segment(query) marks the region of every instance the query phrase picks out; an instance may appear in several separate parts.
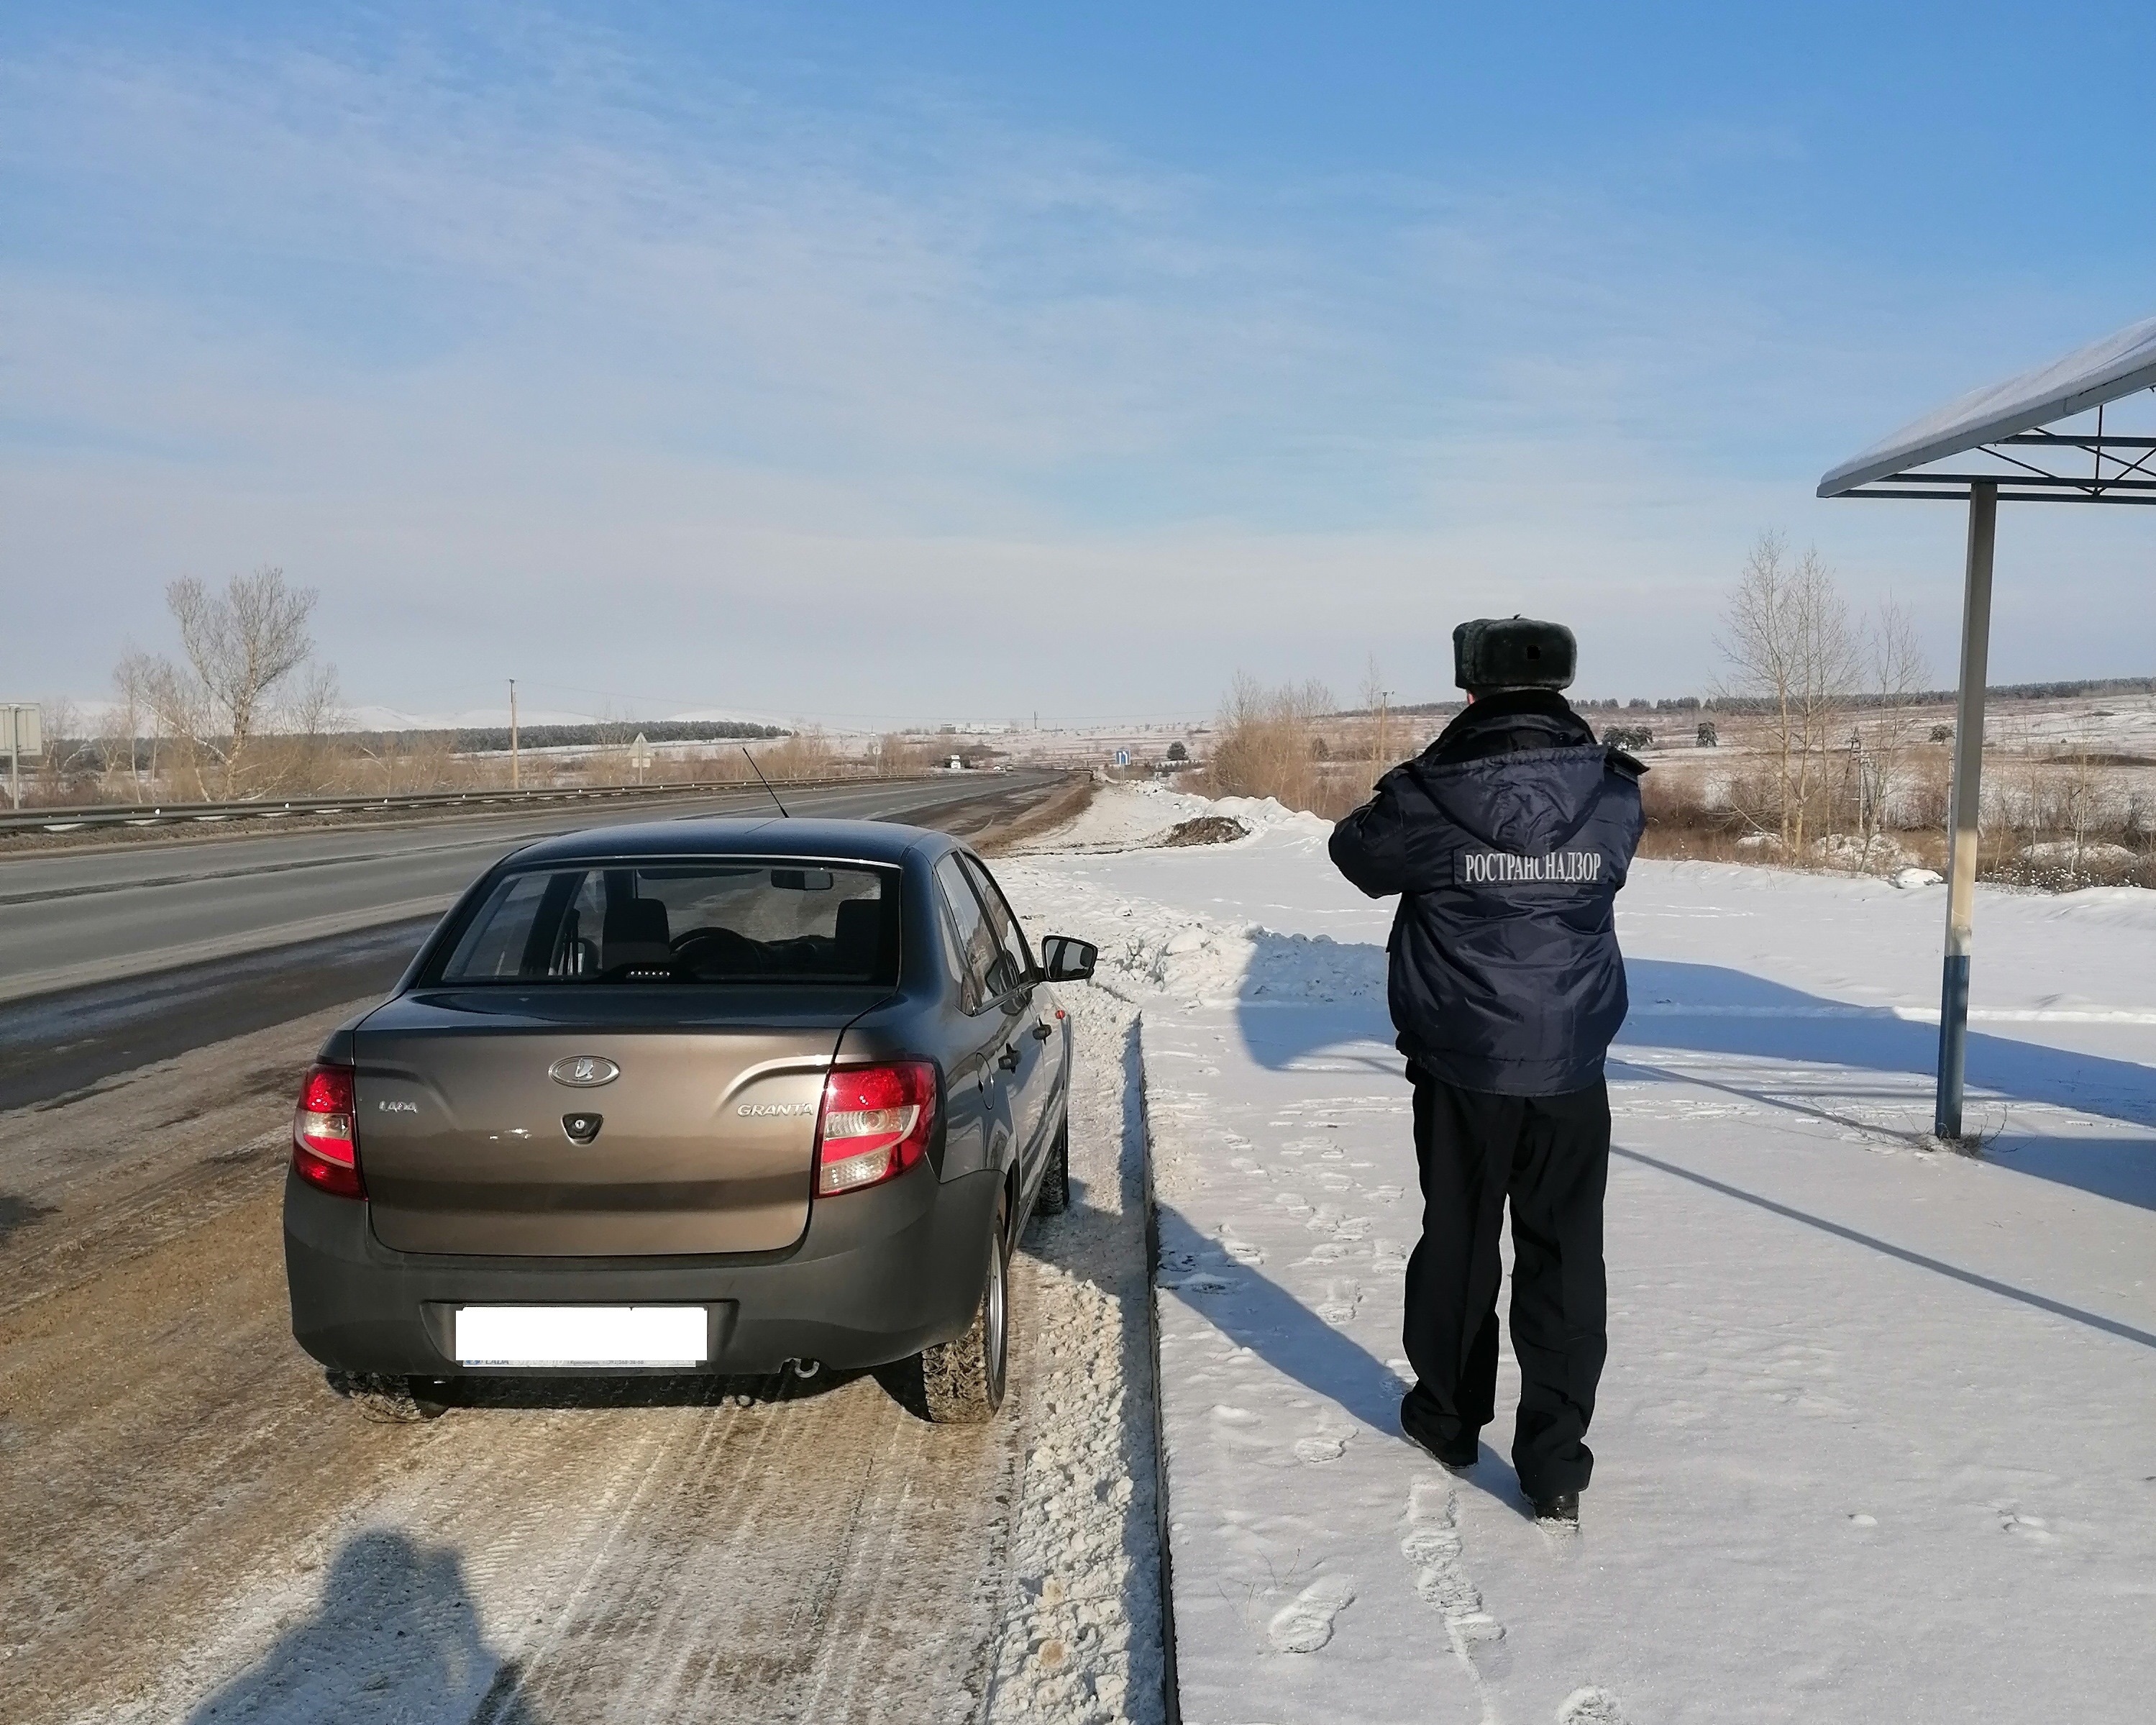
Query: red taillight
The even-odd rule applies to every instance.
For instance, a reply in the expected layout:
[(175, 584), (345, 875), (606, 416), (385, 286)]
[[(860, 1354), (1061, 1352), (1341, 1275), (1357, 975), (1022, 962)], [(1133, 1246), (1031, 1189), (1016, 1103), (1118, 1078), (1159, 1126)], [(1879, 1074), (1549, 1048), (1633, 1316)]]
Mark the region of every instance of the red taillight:
[(293, 1166), (299, 1175), (323, 1191), (344, 1197), (363, 1198), (366, 1195), (357, 1159), (355, 1074), (351, 1067), (318, 1063), (309, 1070), (295, 1112), (293, 1131)]
[(822, 1197), (862, 1189), (896, 1177), (923, 1159), (934, 1123), (937, 1094), (936, 1068), (926, 1062), (835, 1068), (826, 1080), (819, 1121), (816, 1193)]

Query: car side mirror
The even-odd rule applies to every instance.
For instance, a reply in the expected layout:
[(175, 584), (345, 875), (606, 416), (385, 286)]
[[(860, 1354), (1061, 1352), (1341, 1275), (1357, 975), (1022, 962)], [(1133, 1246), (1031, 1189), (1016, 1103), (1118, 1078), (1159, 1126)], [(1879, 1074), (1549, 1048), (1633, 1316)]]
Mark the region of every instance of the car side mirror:
[(1098, 946), (1073, 937), (1051, 935), (1044, 937), (1040, 944), (1045, 976), (1052, 982), (1088, 981), (1093, 976), (1098, 959)]

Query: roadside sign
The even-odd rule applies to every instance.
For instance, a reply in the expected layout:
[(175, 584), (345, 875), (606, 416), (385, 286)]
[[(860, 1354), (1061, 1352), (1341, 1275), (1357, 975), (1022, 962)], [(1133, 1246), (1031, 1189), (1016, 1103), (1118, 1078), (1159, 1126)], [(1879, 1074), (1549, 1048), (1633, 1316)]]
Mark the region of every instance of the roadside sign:
[(630, 765), (639, 783), (642, 783), (654, 758), (653, 750), (644, 734), (639, 732), (632, 743), (629, 754)]
[(1128, 749), (1120, 749), (1115, 752), (1115, 765), (1119, 768), (1127, 768), (1132, 761)]
[(0, 704), (0, 751), (5, 751), (8, 760), (8, 788), (12, 805), (19, 811), (21, 806), (20, 765), (24, 755), (35, 759), (42, 754), (41, 711), (36, 704), (11, 703)]
[(34, 758), (42, 754), (41, 710), (36, 704), (9, 704), (0, 707), (0, 749), (11, 754)]

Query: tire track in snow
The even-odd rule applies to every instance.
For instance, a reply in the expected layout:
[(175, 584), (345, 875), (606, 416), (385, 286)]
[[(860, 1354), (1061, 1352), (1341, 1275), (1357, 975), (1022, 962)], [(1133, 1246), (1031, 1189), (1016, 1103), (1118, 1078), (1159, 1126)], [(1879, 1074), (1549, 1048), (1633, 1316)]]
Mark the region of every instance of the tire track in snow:
[[(637, 1692), (654, 1718), (673, 1713), (686, 1660), (698, 1644), (683, 1636), (666, 1637), (653, 1634), (652, 1612), (673, 1606), (668, 1615), (678, 1615), (681, 1574), (673, 1561), (682, 1556), (684, 1529), (667, 1522), (665, 1510), (694, 1512), (691, 1487), (714, 1474), (713, 1463), (729, 1450), (740, 1450), (740, 1474), (755, 1470), (783, 1423), (779, 1419), (737, 1422), (719, 1410), (683, 1452), (659, 1437), (645, 1437), (640, 1463), (616, 1484), (627, 1488), (618, 1501), (603, 1502), (579, 1538), (575, 1577), (546, 1637), (523, 1653), (518, 1695), (544, 1716), (606, 1717), (607, 1697), (622, 1681), (621, 1666), (648, 1645), (672, 1650), (670, 1681), (646, 1666), (634, 1674)], [(653, 1526), (630, 1560), (619, 1555), (638, 1520)], [(543, 1504), (522, 1518), (526, 1532), (559, 1512)], [(752, 1498), (723, 1506), (752, 1517), (761, 1505)], [(652, 1489), (662, 1470), (673, 1475), (662, 1494)], [(666, 1586), (648, 1587), (654, 1574), (668, 1578)]]

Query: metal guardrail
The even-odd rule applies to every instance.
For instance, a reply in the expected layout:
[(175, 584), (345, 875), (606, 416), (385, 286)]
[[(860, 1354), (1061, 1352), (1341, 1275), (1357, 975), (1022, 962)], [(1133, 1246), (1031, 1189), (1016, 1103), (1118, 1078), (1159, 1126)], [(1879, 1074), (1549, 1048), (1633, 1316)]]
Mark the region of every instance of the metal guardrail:
[[(742, 785), (721, 783), (609, 785), (436, 792), (403, 796), (299, 797), (212, 802), (57, 806), (15, 811), (0, 811), (0, 834), (30, 831), (66, 832), (86, 827), (178, 824), (186, 822), (261, 820), (317, 813), (417, 811), (449, 808), (521, 807), (646, 798), (696, 797), (734, 794), (761, 799), (764, 788), (753, 781)], [(770, 780), (776, 790), (807, 790), (841, 785), (921, 781), (931, 775), (850, 775)]]

